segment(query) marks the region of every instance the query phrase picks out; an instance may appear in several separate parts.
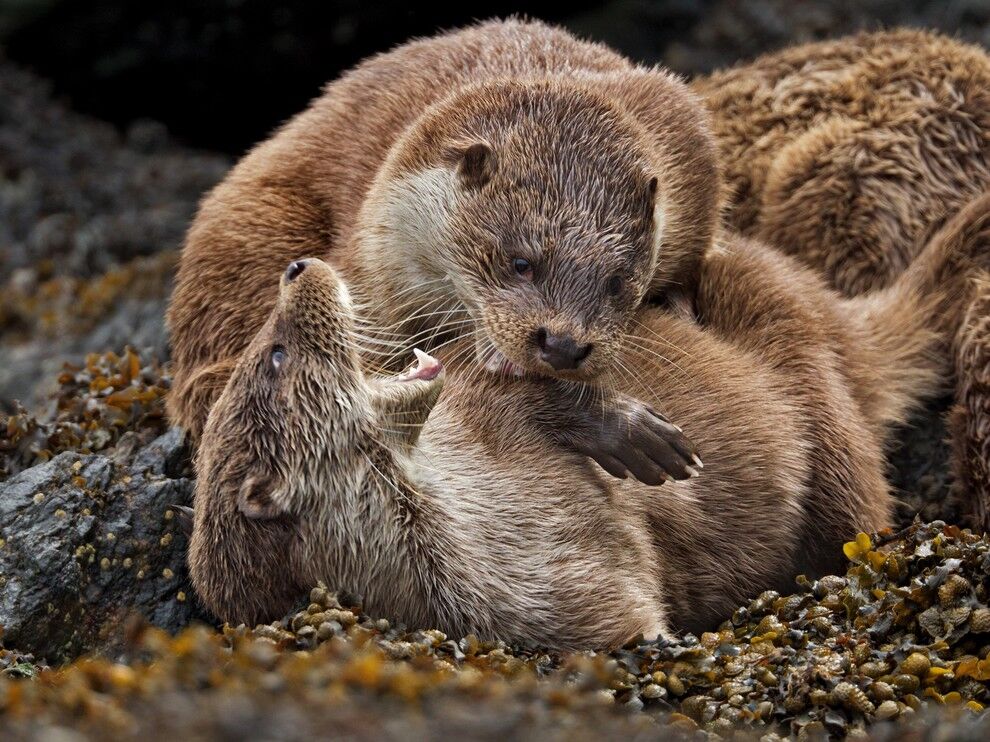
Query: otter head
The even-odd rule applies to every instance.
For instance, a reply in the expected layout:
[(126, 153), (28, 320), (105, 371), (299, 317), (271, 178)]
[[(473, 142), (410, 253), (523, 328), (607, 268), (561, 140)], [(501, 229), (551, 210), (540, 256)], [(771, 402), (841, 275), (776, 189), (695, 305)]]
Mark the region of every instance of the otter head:
[(659, 271), (676, 281), (675, 250), (667, 242), (671, 233), (684, 234), (684, 183), (677, 182), (640, 122), (610, 98), (585, 85), (545, 82), (499, 82), (462, 91), (432, 109), (399, 141), (376, 180), (361, 216), (360, 241), (373, 246), (367, 269), (389, 272), (406, 282), (390, 287), (409, 298), (419, 285), (425, 298), (443, 286), (462, 314), (433, 312), (473, 331), (478, 359), (491, 370), (548, 375), (586, 381), (610, 370), (637, 308), (654, 286)]
[(439, 362), (421, 353), (416, 368), (390, 379), (368, 379), (362, 371), (348, 292), (333, 269), (318, 259), (295, 260), (283, 274), (277, 304), (241, 357), (222, 394), (212, 408), (199, 445), (194, 519), (189, 558), (194, 585), (208, 607), (225, 620), (251, 622), (280, 616), (309, 586), (334, 576), (314, 572), (312, 529), (332, 512), (346, 508), (348, 499), (360, 498), (370, 458), (382, 466), (382, 455), (413, 444), (438, 395), (443, 381)]

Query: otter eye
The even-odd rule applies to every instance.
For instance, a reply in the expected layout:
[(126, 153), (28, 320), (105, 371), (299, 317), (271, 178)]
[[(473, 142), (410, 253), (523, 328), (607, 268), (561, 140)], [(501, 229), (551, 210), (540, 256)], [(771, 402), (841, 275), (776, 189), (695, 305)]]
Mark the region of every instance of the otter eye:
[(618, 296), (623, 287), (623, 277), (617, 274), (609, 278), (606, 286), (608, 293), (612, 296)]
[(526, 259), (517, 257), (512, 259), (512, 268), (514, 272), (520, 276), (528, 279), (532, 279), (533, 269), (531, 263)]
[(271, 363), (273, 368), (277, 371), (284, 364), (286, 357), (285, 349), (280, 346), (275, 346), (271, 352)]

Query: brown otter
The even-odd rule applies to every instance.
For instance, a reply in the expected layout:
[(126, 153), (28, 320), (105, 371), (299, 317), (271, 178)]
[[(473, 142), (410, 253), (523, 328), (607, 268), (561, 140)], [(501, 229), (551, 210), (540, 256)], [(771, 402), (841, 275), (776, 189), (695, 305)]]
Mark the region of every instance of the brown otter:
[(899, 30), (866, 34), (789, 48), (692, 82), (692, 87), (709, 105), (729, 194), (727, 212), (730, 224), (741, 233), (767, 241), (823, 270), (835, 287), (850, 296), (891, 284), (923, 247), (933, 222), (949, 217), (990, 184), (990, 56), (979, 47), (926, 31)]
[(251, 622), (278, 617), (301, 591), (319, 579), (363, 593), (368, 610), (416, 625), (562, 648), (614, 646), (634, 634), (705, 628), (757, 591), (787, 585), (797, 571), (819, 572), (832, 566), (842, 539), (889, 524), (891, 500), (882, 470), (886, 429), (950, 372), (936, 347), (946, 342), (968, 298), (970, 276), (986, 268), (990, 194), (945, 225), (919, 260), (892, 287), (864, 299), (843, 299), (825, 287), (818, 274), (758, 243), (728, 240), (705, 256), (696, 300), (707, 326), (659, 309), (643, 308), (621, 358), (621, 392), (652, 402), (662, 400), (710, 452), (704, 476), (655, 489), (634, 481), (608, 478), (574, 453), (549, 440), (531, 420), (556, 408), (521, 380), (454, 366), (444, 374), (437, 360), (418, 352), (417, 366), (396, 377), (364, 372), (360, 336), (347, 290), (331, 267), (316, 259), (290, 264), (273, 310), (240, 359), (209, 417), (200, 443), (190, 564), (194, 584), (205, 605), (223, 620)]
[[(312, 105), (248, 155), (205, 200), (188, 235), (169, 312), (175, 384), (168, 403), (172, 419), (196, 435), (232, 367), (274, 304), (279, 267), (303, 255), (324, 257), (342, 271), (362, 312), (367, 352), (385, 368), (394, 367), (411, 341), (432, 350), (457, 337), (470, 337), (474, 344), (447, 363), (466, 361), (499, 372), (607, 382), (619, 373), (614, 363), (635, 310), (644, 297), (693, 285), (702, 252), (710, 244), (717, 220), (718, 172), (703, 107), (682, 83), (662, 70), (637, 67), (609, 50), (538, 23), (493, 22), (409, 44), (370, 59), (330, 85)], [(632, 400), (602, 400), (611, 384), (596, 389), (530, 379), (568, 412), (568, 424), (547, 431), (613, 468), (639, 477), (673, 455), (651, 415)], [(615, 431), (635, 428), (643, 444), (625, 445)], [(690, 475), (690, 457), (665, 473), (679, 478)], [(505, 388), (513, 395), (526, 384)], [(646, 455), (651, 467), (636, 465)]]
[[(738, 231), (768, 241), (822, 270), (837, 289), (850, 297), (888, 285), (909, 265), (937, 225), (990, 184), (990, 58), (984, 50), (934, 33), (900, 29), (805, 45), (777, 52), (692, 83), (710, 107), (729, 191), (729, 221)], [(990, 529), (990, 474), (985, 460), (990, 447), (990, 406), (984, 380), (990, 337), (983, 321), (990, 294), (984, 291), (971, 308), (952, 349), (956, 367), (955, 406), (950, 416), (957, 478), (966, 502), (975, 504), (975, 523)]]

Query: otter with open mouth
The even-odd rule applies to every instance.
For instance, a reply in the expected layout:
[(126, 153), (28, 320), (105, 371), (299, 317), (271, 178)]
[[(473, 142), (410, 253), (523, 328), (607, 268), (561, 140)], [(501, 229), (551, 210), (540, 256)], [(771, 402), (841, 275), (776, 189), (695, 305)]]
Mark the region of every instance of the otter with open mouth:
[[(648, 402), (662, 398), (710, 452), (703, 475), (657, 489), (632, 479), (610, 478), (572, 449), (548, 439), (538, 421), (555, 405), (516, 379), (451, 368), (419, 350), (415, 366), (395, 376), (366, 373), (351, 298), (335, 271), (318, 259), (293, 262), (285, 272), (274, 308), (241, 357), (209, 416), (201, 441), (189, 562), (194, 586), (206, 606), (224, 621), (248, 623), (278, 618), (317, 580), (363, 594), (367, 611), (413, 625), (558, 648), (613, 647), (633, 636), (709, 628), (747, 598), (767, 588), (785, 588), (797, 573), (819, 574), (833, 567), (842, 540), (889, 525), (892, 500), (884, 476), (883, 448), (889, 426), (940, 383), (948, 372), (938, 348), (948, 340), (965, 297), (967, 266), (986, 241), (966, 239), (983, 224), (990, 195), (948, 224), (910, 270), (889, 289), (866, 300), (844, 300), (825, 288), (819, 276), (761, 245), (738, 240), (708, 254), (698, 300), (711, 311), (706, 328), (662, 310), (644, 312), (637, 344), (648, 352), (627, 354), (628, 381), (620, 390)], [(521, 396), (505, 395), (505, 387), (519, 384)], [(680, 373), (659, 373), (669, 360)]]

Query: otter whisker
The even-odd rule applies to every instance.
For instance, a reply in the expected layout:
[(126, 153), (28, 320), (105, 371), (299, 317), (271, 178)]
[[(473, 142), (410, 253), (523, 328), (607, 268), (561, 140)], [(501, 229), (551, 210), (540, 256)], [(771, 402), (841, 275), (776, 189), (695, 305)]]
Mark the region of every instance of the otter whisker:
[(463, 332), (440, 343), (431, 347), (431, 352), (436, 352), (456, 343), (463, 343), (467, 346), (472, 345), (466, 341), (483, 331), (479, 328), (475, 328), (467, 332)]
[(385, 340), (371, 336), (358, 332), (353, 333), (354, 337), (364, 342), (391, 348), (404, 349), (412, 346), (418, 343), (421, 339), (435, 336), (441, 332), (448, 331), (467, 324), (471, 323), (470, 319), (465, 321), (455, 322), (442, 326), (440, 331), (432, 330), (426, 330), (411, 335), (407, 334), (403, 335), (401, 340)]
[[(436, 333), (421, 332), (407, 337), (401, 342), (388, 343), (388, 349), (382, 350), (365, 348), (357, 344), (352, 345), (362, 354), (377, 355), (385, 359), (383, 365), (387, 367), (394, 366), (393, 362), (408, 356), (412, 349), (421, 344), (423, 340), (434, 340)], [(450, 340), (437, 345), (431, 343), (427, 346), (433, 350), (443, 347), (451, 342), (455, 342), (471, 335), (474, 332), (466, 332), (462, 331)], [(470, 323), (469, 321), (453, 322), (445, 326), (445, 330), (451, 331)], [(354, 333), (354, 337), (363, 342), (368, 342), (370, 339), (359, 333)]]
[[(425, 341), (433, 341), (439, 336), (449, 334), (460, 328), (471, 324), (470, 321), (448, 323), (436, 330), (424, 330), (416, 333), (408, 334), (404, 334), (401, 341), (391, 341), (379, 344), (391, 348), (400, 353)], [(355, 334), (359, 339), (367, 341), (371, 339), (363, 335)]]
[(393, 306), (399, 298), (412, 294), (415, 295), (399, 306), (415, 303), (416, 306), (422, 306), (424, 297), (437, 296), (442, 296), (442, 289), (438, 285), (424, 291), (424, 287), (442, 283), (444, 279), (433, 280), (406, 287), (390, 294), (387, 301), (382, 300), (375, 303), (359, 299), (355, 300), (352, 305), (356, 309), (362, 309), (373, 308), (378, 309), (386, 304)]
[[(633, 320), (637, 326), (649, 332), (653, 337), (667, 345), (668, 345), (689, 359), (692, 355), (686, 350), (681, 348), (658, 333), (657, 333), (655, 329), (635, 318)], [(625, 337), (637, 337), (627, 333)], [(645, 340), (647, 338), (639, 338)]]
[(636, 336), (625, 335), (625, 339), (628, 346), (631, 351), (638, 351), (655, 357), (684, 373), (687, 373), (679, 364), (650, 347), (644, 344), (636, 342)]
[[(665, 378), (679, 389), (684, 389), (689, 386), (687, 376), (678, 369), (670, 367)], [(640, 363), (651, 365), (655, 365), (656, 361), (655, 358), (636, 349), (629, 349), (629, 353), (630, 357)], [(637, 377), (636, 382), (639, 386), (639, 388), (645, 390), (656, 389), (657, 385), (655, 381), (644, 380)]]

